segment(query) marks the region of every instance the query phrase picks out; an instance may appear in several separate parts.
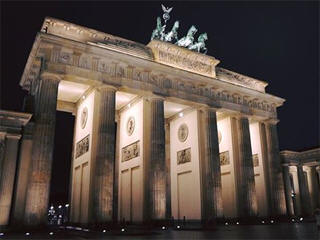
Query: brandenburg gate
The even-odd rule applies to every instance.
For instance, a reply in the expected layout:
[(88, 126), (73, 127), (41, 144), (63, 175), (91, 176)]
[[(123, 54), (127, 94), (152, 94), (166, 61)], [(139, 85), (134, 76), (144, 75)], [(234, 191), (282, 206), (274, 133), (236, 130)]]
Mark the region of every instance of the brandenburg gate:
[[(13, 209), (10, 221), (30, 226), (46, 223), (49, 200), (51, 172), (53, 157), (56, 111), (71, 112), (75, 117), (73, 151), (72, 155), (70, 201), (72, 222), (84, 224), (103, 224), (122, 220), (138, 223), (163, 221), (172, 218), (207, 222), (221, 218), (242, 218), (262, 216), (279, 216), (287, 214), (285, 193), (277, 132), (277, 107), (282, 106), (285, 100), (264, 92), (268, 83), (219, 67), (218, 59), (171, 43), (154, 39), (145, 45), (53, 18), (47, 17), (33, 44), (20, 84), (29, 94), (33, 107), (32, 118), (28, 124), (29, 133), (21, 138), (20, 164), (25, 164), (23, 168), (18, 168), (18, 179), (14, 190), (5, 188), (10, 199), (13, 191), (19, 192), (19, 197), (4, 205), (0, 200), (1, 216), (3, 209)], [(6, 215), (2, 217), (0, 225), (6, 225), (10, 218)]]

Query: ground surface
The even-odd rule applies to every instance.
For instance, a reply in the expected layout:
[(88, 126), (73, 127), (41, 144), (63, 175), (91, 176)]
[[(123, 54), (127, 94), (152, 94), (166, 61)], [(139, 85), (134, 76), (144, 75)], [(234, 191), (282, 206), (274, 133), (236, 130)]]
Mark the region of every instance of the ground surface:
[[(0, 236), (0, 239), (140, 239), (138, 240), (145, 239), (316, 239), (320, 239), (317, 235), (317, 231), (315, 223), (277, 223), (279, 224), (259, 225), (239, 225), (219, 226), (214, 230), (207, 231), (203, 230), (198, 230), (187, 226), (186, 229), (179, 230), (170, 228), (163, 230), (161, 228), (150, 230), (141, 229), (133, 227), (125, 228), (124, 231), (116, 230), (111, 231), (107, 229), (105, 232), (99, 231), (87, 231), (87, 229), (61, 229), (63, 228), (50, 229), (45, 232), (31, 232), (27, 236), (25, 232), (17, 233), (4, 232), (4, 235)], [(52, 235), (48, 234), (52, 231)]]

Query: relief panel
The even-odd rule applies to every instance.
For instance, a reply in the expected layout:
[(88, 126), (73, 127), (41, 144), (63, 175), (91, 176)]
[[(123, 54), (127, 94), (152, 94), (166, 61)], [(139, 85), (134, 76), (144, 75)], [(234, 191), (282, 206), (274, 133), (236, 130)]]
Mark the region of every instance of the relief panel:
[(89, 136), (91, 135), (88, 135), (76, 143), (76, 158), (80, 157), (81, 156), (87, 152), (89, 151)]
[(229, 151), (224, 151), (226, 152), (221, 152), (220, 155), (220, 166), (228, 165), (230, 164)]
[(253, 161), (253, 167), (258, 167), (259, 165), (259, 159), (258, 154), (254, 154), (252, 155)]
[(189, 162), (191, 162), (191, 148), (188, 148), (177, 152), (177, 164), (180, 165), (178, 164), (183, 164)]
[(140, 147), (139, 145), (140, 141), (137, 141), (133, 143), (122, 148), (122, 162), (128, 161), (139, 156), (140, 156)]

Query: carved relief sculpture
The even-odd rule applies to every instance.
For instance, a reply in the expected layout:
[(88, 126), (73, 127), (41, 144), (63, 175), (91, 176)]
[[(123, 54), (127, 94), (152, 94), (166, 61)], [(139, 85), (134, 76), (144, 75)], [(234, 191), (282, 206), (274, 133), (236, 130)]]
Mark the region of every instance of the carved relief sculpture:
[(220, 144), (222, 140), (222, 136), (221, 131), (218, 130), (218, 143)]
[(224, 151), (226, 152), (221, 152), (220, 155), (220, 166), (228, 165), (230, 164), (229, 151)]
[(135, 128), (135, 121), (134, 117), (129, 117), (129, 120), (128, 118), (126, 129), (127, 127), (127, 133), (130, 137), (131, 136)]
[(258, 167), (259, 165), (259, 159), (258, 154), (254, 154), (252, 155), (253, 161), (253, 165), (254, 167)]
[(77, 141), (76, 148), (76, 158), (80, 157), (81, 156), (87, 152), (89, 151), (89, 136), (91, 135), (87, 135), (87, 136), (78, 142)]
[(185, 142), (188, 136), (188, 128), (186, 124), (184, 123), (182, 124), (181, 124), (178, 130), (178, 138), (180, 142)]
[(81, 114), (81, 120), (80, 118), (81, 124), (81, 128), (84, 129), (86, 125), (88, 116), (88, 111), (87, 107), (84, 107)]
[(191, 162), (191, 148), (188, 148), (177, 152), (177, 164), (180, 165), (178, 164), (183, 164), (189, 162)]
[(124, 162), (130, 160), (139, 156), (140, 154), (140, 149), (139, 142), (141, 141), (136, 141), (138, 142), (135, 142), (122, 148), (122, 160), (120, 161)]

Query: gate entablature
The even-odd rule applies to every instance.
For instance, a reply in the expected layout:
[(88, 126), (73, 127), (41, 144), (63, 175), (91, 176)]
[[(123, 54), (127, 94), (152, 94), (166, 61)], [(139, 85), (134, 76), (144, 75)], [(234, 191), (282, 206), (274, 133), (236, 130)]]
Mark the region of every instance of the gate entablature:
[(222, 108), (252, 116), (259, 116), (265, 119), (277, 119), (276, 108), (282, 105), (285, 100), (281, 98), (265, 93), (264, 89), (267, 83), (215, 66), (219, 63), (217, 59), (182, 48), (172, 44), (153, 40), (147, 46), (93, 30), (51, 18), (46, 18), (42, 30), (37, 36), (20, 83), (23, 88), (29, 90), (31, 83), (39, 78), (39, 73), (47, 72), (60, 75), (62, 80), (79, 82), (91, 85), (95, 84), (99, 85), (104, 84), (114, 85), (121, 88), (131, 89), (137, 93), (147, 91), (166, 96), (204, 104), (217, 108)]

